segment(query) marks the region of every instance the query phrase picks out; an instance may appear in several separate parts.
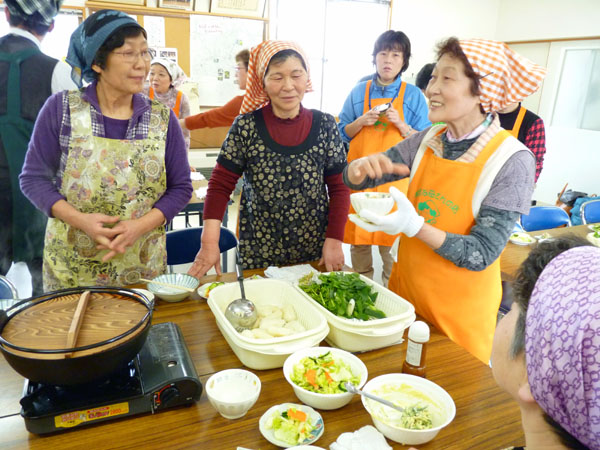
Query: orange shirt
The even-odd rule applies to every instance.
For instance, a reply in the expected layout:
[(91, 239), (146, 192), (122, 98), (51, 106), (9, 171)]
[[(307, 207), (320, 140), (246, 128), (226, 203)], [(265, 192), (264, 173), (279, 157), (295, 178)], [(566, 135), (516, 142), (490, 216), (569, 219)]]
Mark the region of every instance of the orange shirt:
[(186, 117), (185, 120), (186, 127), (191, 130), (208, 127), (212, 128), (224, 126), (231, 126), (234, 120), (239, 114), (244, 96), (243, 95), (237, 96), (221, 107), (212, 109), (202, 113)]

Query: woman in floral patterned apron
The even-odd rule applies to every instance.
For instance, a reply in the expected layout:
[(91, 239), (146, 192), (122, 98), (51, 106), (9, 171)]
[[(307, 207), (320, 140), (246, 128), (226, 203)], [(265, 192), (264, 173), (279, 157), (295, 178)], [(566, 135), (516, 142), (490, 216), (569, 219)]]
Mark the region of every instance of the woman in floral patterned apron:
[(21, 175), (21, 187), (26, 196), (50, 217), (46, 231), (44, 257), (44, 290), (49, 291), (67, 287), (91, 285), (124, 285), (138, 282), (140, 277), (151, 278), (165, 271), (166, 259), (164, 223), (175, 216), (190, 200), (192, 189), (184, 141), (177, 119), (169, 108), (140, 94), (148, 73), (151, 56), (147, 43), (145, 30), (126, 14), (110, 10), (101, 10), (87, 18), (72, 35), (67, 60), (74, 68), (74, 80), (81, 85), (81, 76), (92, 84), (77, 91), (65, 91), (50, 97), (39, 114)]
[(362, 215), (370, 223), (351, 217), (361, 227), (369, 231), (384, 231), (389, 234), (403, 233), (388, 287), (414, 304), (418, 313), (485, 363), (489, 361), (497, 314), (502, 294), (499, 257), (520, 214), (528, 214), (533, 188), (535, 158), (527, 148), (500, 126), (497, 111), (509, 103), (518, 101), (537, 90), (545, 74), (544, 69), (515, 53), (503, 43), (483, 40), (459, 40), (451, 38), (439, 46), (437, 63), (427, 88), (429, 102), (429, 119), (433, 122), (446, 122), (423, 131), (387, 150), (355, 161), (348, 166), (345, 180), (353, 190), (374, 186), (411, 175), (407, 195), (390, 188), (399, 210), (385, 217), (373, 217), (368, 212)]
[(213, 267), (220, 273), (220, 255), (218, 245), (220, 226), (229, 197), (239, 177), (244, 174), (239, 220), (240, 253), (244, 268), (262, 268), (271, 265), (286, 265), (318, 260), (329, 270), (340, 270), (343, 265), (342, 240), (349, 204), (349, 189), (344, 185), (341, 174), (346, 164), (346, 156), (334, 117), (316, 110), (306, 110), (301, 103), (305, 92), (311, 89), (307, 60), (302, 50), (293, 42), (265, 41), (251, 51), (246, 92), (240, 113), (233, 124), (222, 148), (209, 183), (204, 212), (204, 229), (200, 251), (189, 273), (200, 277)]

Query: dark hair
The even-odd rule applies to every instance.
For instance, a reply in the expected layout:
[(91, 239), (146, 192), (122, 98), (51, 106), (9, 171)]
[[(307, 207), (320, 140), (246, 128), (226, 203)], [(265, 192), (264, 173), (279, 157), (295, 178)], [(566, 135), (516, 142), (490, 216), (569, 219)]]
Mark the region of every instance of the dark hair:
[(428, 63), (423, 66), (418, 73), (416, 77), (415, 83), (417, 87), (423, 91), (426, 89), (428, 84), (431, 77), (432, 72), (435, 66), (435, 63)]
[[(96, 53), (93, 63), (103, 69), (105, 69), (108, 57), (109, 54), (114, 50), (124, 45), (126, 39), (136, 37), (143, 33), (144, 38), (148, 38), (145, 29), (139, 26), (133, 25), (127, 25), (117, 29), (112, 35), (110, 35), (107, 39), (100, 47)], [(94, 79), (98, 80), (99, 74), (94, 71), (93, 74)]]
[(411, 46), (410, 41), (406, 34), (401, 31), (388, 30), (380, 35), (375, 42), (372, 55), (373, 59), (373, 64), (376, 64), (376, 56), (379, 52), (387, 50), (398, 50), (402, 52), (403, 56), (403, 65), (398, 75), (401, 75), (408, 68), (411, 55)]
[(13, 0), (5, 0), (6, 5), (10, 4), (11, 8), (17, 9), (23, 16), (27, 16), (27, 18), (23, 18), (19, 16), (11, 14), (9, 9), (9, 25), (15, 27), (22, 27), (31, 32), (40, 36), (46, 35), (51, 25), (45, 25), (44, 20), (40, 13), (37, 11), (30, 15), (24, 12), (19, 3)]
[(235, 59), (236, 62), (241, 61), (244, 65), (247, 71), (249, 64), (250, 53), (248, 49), (244, 49), (242, 50), (236, 54)]
[(296, 50), (290, 49), (286, 49), (279, 52), (272, 56), (269, 62), (265, 71), (265, 75), (267, 74), (272, 64), (278, 64), (282, 63), (291, 57), (295, 57), (299, 59), (304, 69), (307, 70), (306, 64), (302, 56)]
[(513, 291), (514, 301), (520, 308), (520, 313), (515, 327), (515, 331), (511, 347), (511, 355), (515, 357), (525, 350), (525, 321), (530, 298), (536, 283), (541, 273), (549, 262), (562, 253), (572, 248), (589, 245), (587, 241), (575, 235), (571, 234), (556, 239), (544, 241), (537, 244), (531, 251), (516, 273), (516, 277), (512, 285)]
[(473, 96), (480, 96), (479, 77), (474, 70), (469, 62), (460, 45), (459, 41), (456, 37), (452, 37), (439, 43), (436, 48), (438, 61), (443, 55), (447, 54), (461, 61), (464, 67), (464, 73), (470, 80), (470, 90)]
[(551, 427), (553, 432), (557, 435), (561, 443), (569, 449), (574, 450), (589, 450), (589, 448), (583, 444), (578, 440), (570, 434), (557, 422), (544, 411), (543, 417), (546, 423)]

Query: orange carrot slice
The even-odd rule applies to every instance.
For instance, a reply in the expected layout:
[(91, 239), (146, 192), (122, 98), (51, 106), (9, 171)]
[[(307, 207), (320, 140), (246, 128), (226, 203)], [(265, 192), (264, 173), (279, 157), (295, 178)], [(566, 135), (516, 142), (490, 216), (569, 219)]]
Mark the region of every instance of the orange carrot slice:
[(333, 378), (330, 376), (329, 372), (325, 371), (324, 373), (326, 378), (330, 383), (333, 382)]
[(301, 410), (297, 410), (293, 408), (289, 408), (287, 412), (288, 416), (288, 418), (297, 420), (301, 422), (305, 422), (307, 418), (307, 414)]
[(316, 381), (316, 370), (312, 369), (310, 369), (306, 371), (305, 376), (306, 379), (308, 383), (310, 383), (316, 390), (318, 387), (318, 385)]

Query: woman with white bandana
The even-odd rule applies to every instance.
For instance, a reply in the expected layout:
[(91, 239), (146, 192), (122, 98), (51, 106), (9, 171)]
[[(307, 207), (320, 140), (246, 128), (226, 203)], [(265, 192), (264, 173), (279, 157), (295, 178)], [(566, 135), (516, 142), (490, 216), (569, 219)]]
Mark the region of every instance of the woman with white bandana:
[(451, 38), (439, 45), (438, 59), (426, 92), (429, 101), (429, 119), (433, 122), (441, 122), (403, 141), (385, 152), (352, 161), (344, 173), (344, 182), (353, 189), (359, 190), (410, 176), (407, 196), (392, 188), (391, 192), (399, 210), (385, 217), (372, 216), (368, 211), (349, 218), (367, 231), (384, 231), (389, 234), (403, 233), (388, 288), (415, 304), (416, 312), (484, 362), (488, 363), (501, 295), (501, 283), (499, 257), (519, 215), (528, 213), (533, 187), (535, 159), (529, 150), (500, 126), (496, 111), (529, 95), (537, 89), (546, 71), (522, 57), (500, 42), (480, 40), (459, 41)]
[(531, 252), (518, 271), (514, 287), (514, 304), (498, 325), (492, 350), (492, 369), (497, 383), (513, 397), (519, 405), (527, 449), (600, 449), (600, 249), (590, 246), (583, 240), (573, 237), (540, 243)]
[[(177, 89), (186, 79), (186, 76), (182, 69), (174, 62), (165, 58), (154, 58), (151, 62), (149, 76), (149, 85), (144, 89), (144, 93), (148, 95), (150, 99), (155, 99), (172, 109), (175, 115), (179, 119), (184, 119), (190, 115), (190, 107), (189, 100), (185, 93)], [(190, 145), (190, 133), (188, 129), (182, 129), (186, 143), (186, 150), (189, 151)]]
[(244, 268), (263, 268), (271, 265), (280, 266), (320, 260), (328, 271), (341, 269), (343, 265), (342, 238), (349, 206), (349, 190), (343, 183), (342, 172), (346, 164), (345, 150), (334, 118), (328, 114), (304, 108), (301, 103), (305, 93), (311, 89), (308, 61), (302, 49), (294, 42), (266, 41), (251, 50), (246, 90), (239, 116), (235, 120), (222, 147), (209, 183), (204, 210), (204, 226), (201, 248), (189, 273), (199, 278), (213, 267), (220, 273), (220, 254), (218, 245), (221, 223), (228, 200), (239, 178), (243, 173), (243, 183), (239, 219), (240, 254)]
[(32, 202), (49, 216), (45, 239), (43, 268), (44, 290), (49, 291), (68, 287), (92, 285), (125, 285), (139, 282), (139, 277), (152, 278), (166, 271), (165, 222), (171, 220), (188, 202), (193, 192), (184, 141), (177, 119), (168, 107), (141, 94), (151, 61), (145, 30), (127, 14), (112, 10), (100, 10), (87, 18), (72, 34), (67, 59), (73, 68), (73, 78), (81, 86), (81, 78), (91, 83), (83, 89), (58, 93), (48, 99), (38, 116), (20, 179), (21, 189)]

